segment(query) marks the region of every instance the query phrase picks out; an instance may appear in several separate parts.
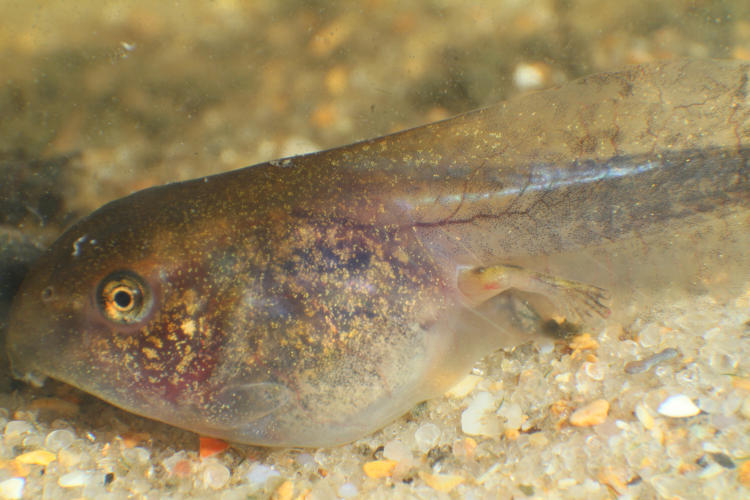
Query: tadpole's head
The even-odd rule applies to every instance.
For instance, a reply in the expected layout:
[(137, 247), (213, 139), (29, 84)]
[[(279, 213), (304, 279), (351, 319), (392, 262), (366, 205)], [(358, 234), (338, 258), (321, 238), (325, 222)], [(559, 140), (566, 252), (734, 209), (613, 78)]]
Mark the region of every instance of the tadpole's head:
[(105, 356), (103, 350), (108, 349), (102, 340), (116, 332), (133, 337), (144, 330), (153, 318), (161, 300), (158, 267), (151, 250), (135, 241), (141, 231), (137, 224), (149, 224), (137, 210), (120, 201), (101, 209), (72, 227), (47, 249), (30, 270), (13, 302), (7, 344), (12, 370), (17, 377), (39, 385), (48, 375), (75, 385), (100, 385), (112, 383), (96, 373), (97, 360)]
[(38, 385), (48, 376), (61, 380), (108, 399), (110, 393), (119, 391), (119, 387), (133, 389), (143, 365), (136, 352), (143, 352), (145, 338), (156, 334), (165, 298), (163, 282), (174, 269), (175, 256), (170, 254), (169, 241), (158, 239), (160, 218), (153, 213), (155, 198), (147, 191), (108, 204), (68, 229), (36, 262), (25, 279), (13, 303), (7, 339), (7, 347), (14, 375)]
[[(56, 378), (132, 412), (214, 436), (237, 416), (224, 409), (221, 391), (227, 377), (217, 374), (226, 345), (220, 322), (230, 304), (221, 304), (222, 297), (211, 291), (222, 285), (216, 279), (231, 279), (231, 263), (223, 262), (209, 252), (221, 253), (225, 234), (220, 215), (194, 213), (202, 207), (215, 205), (202, 202), (190, 185), (184, 188), (154, 188), (111, 202), (70, 228), (35, 263), (14, 300), (7, 337), (7, 347), (13, 372), (17, 377), (40, 385), (46, 377)], [(265, 386), (255, 387), (259, 400), (271, 398)], [(249, 407), (257, 402), (250, 400), (236, 407), (253, 417)], [(219, 275), (210, 266), (225, 266)], [(267, 412), (262, 400), (256, 412)]]

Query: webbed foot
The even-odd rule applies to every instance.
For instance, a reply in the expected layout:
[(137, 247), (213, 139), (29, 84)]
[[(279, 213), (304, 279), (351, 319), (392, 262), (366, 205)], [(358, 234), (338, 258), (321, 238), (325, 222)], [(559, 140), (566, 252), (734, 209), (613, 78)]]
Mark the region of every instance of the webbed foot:
[(608, 317), (611, 311), (606, 304), (610, 296), (604, 289), (591, 285), (529, 270), (518, 266), (510, 265), (496, 265), (487, 267), (468, 268), (459, 272), (458, 287), (465, 296), (477, 305), (499, 294), (511, 289), (542, 295), (551, 301), (559, 309), (558, 313), (574, 323), (593, 316)]

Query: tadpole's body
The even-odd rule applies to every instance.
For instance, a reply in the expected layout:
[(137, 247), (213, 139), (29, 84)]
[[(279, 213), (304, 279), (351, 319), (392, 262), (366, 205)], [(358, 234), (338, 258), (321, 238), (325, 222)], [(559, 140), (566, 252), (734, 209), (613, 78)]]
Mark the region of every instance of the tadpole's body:
[(634, 67), (621, 72), (601, 74), (433, 124), (331, 150), (262, 164), (210, 177), (148, 189), (108, 204), (70, 228), (36, 264), (15, 300), (7, 344), (15, 373), (33, 380), (51, 375), (127, 410), (207, 435), (269, 446), (325, 446), (348, 441), (378, 429), (423, 400), (439, 395), (491, 350), (523, 341), (526, 331), (518, 325), (518, 302), (539, 313), (547, 306), (569, 318), (608, 313), (607, 295), (698, 280), (706, 270), (725, 265), (747, 271), (747, 262), (723, 262), (720, 248), (744, 237), (750, 205), (750, 91), (748, 62), (681, 61)]

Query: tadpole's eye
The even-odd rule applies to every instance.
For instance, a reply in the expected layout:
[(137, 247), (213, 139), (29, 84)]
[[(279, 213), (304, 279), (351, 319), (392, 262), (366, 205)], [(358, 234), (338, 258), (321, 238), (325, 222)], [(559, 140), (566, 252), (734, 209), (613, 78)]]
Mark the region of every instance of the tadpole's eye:
[(117, 271), (104, 278), (97, 288), (97, 304), (101, 312), (108, 320), (122, 324), (131, 324), (141, 321), (150, 311), (153, 303), (152, 294), (150, 288), (143, 278), (130, 271)]

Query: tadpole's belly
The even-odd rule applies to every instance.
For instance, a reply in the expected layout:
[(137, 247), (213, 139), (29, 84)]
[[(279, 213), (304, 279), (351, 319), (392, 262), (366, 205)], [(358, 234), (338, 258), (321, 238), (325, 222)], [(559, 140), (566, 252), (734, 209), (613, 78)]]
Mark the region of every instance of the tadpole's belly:
[(694, 283), (717, 270), (744, 277), (750, 269), (745, 253), (749, 202), (750, 113), (747, 63), (683, 61), (630, 68), (621, 72), (598, 75), (430, 125), (328, 151), (263, 164), (215, 176), (149, 189), (110, 203), (71, 227), (38, 261), (15, 300), (7, 342), (14, 373), (35, 382), (51, 375), (127, 410), (210, 436), (268, 446), (325, 446), (353, 440), (385, 425), (419, 402), (442, 393), (490, 350), (527, 341), (548, 312), (579, 320), (617, 310), (628, 291)]

